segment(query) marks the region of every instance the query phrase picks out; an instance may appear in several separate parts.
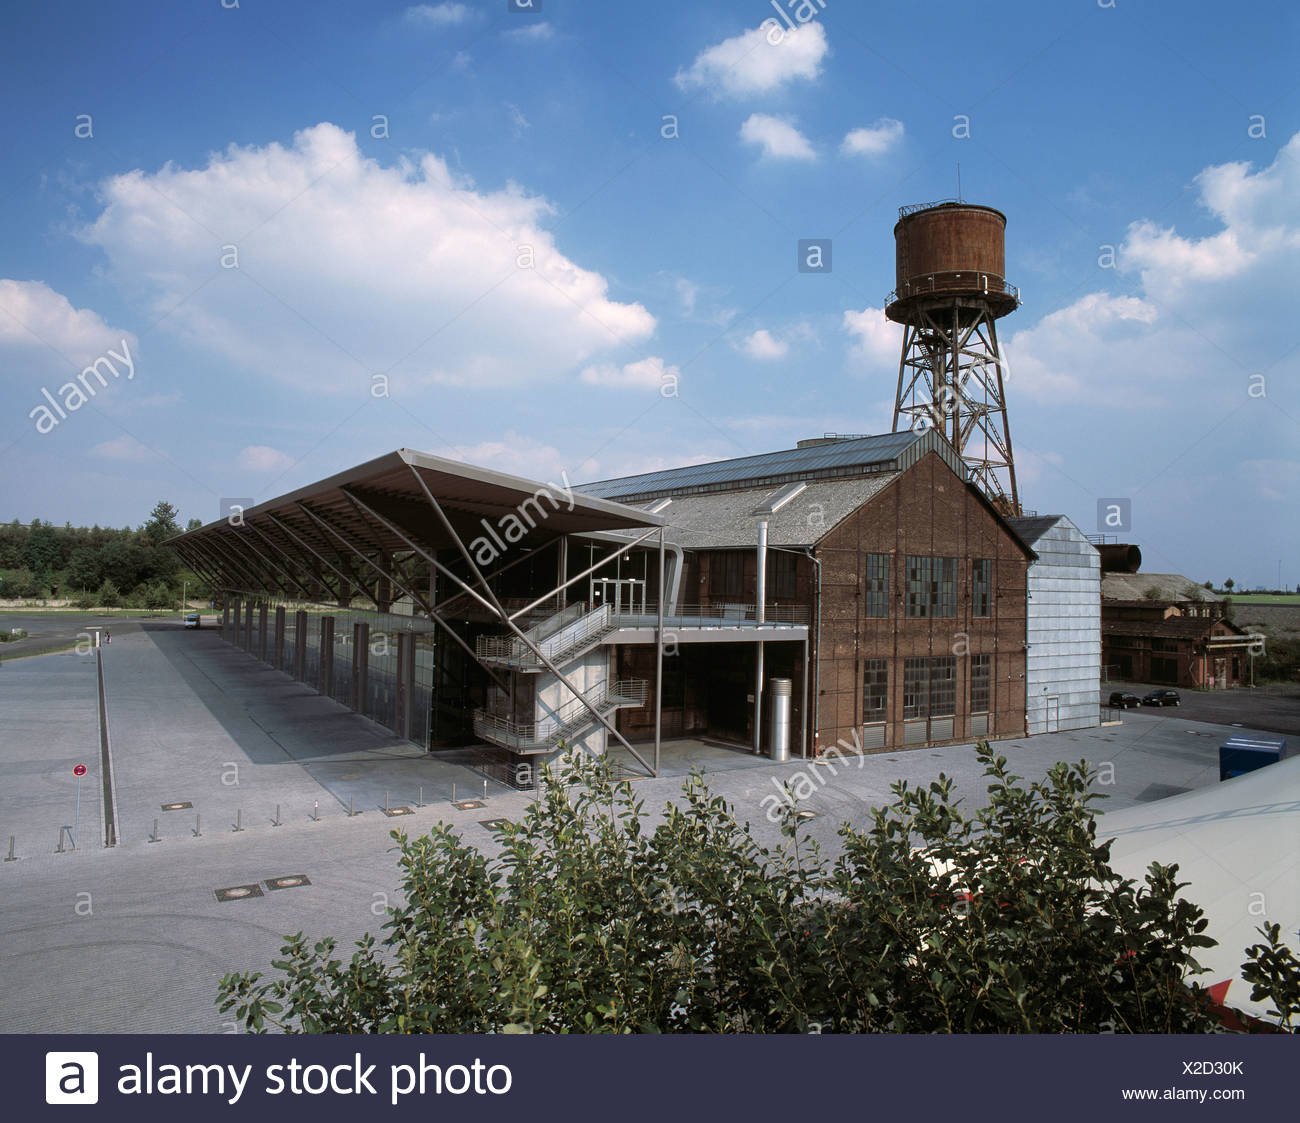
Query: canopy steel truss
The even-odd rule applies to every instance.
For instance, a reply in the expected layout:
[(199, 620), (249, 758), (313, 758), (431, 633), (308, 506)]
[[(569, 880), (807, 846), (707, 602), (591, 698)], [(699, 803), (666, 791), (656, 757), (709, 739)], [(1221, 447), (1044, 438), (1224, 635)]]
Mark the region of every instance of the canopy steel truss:
[[(404, 449), (329, 480), (243, 512), (238, 522), (215, 523), (172, 540), (175, 549), (214, 589), (322, 603), (323, 596), (346, 608), (357, 596), (384, 613), (391, 607), (391, 590), (398, 590), (421, 616), (433, 622), (507, 694), (513, 685), (483, 661), (443, 614), (449, 605), (467, 596), (527, 648), (589, 714), (651, 775), (659, 774), (663, 656), (664, 520), (633, 508), (567, 492), (569, 505), (563, 510), (551, 491), (554, 515), (540, 507), (543, 486)], [(598, 688), (582, 689), (539, 649), (518, 621), (550, 599), (562, 602), (564, 591), (658, 534), (659, 580), (654, 757), (651, 762), (623, 736), (599, 705)], [(548, 515), (555, 526), (534, 526), (523, 555), (493, 568), (479, 565), (466, 542), (469, 535), (489, 514), (523, 508), (530, 496), (539, 515)], [(521, 609), (504, 605), (491, 582), (531, 556), (538, 547), (553, 545), (558, 548), (556, 586)], [(649, 527), (573, 578), (565, 574), (566, 545), (571, 534)], [(460, 574), (439, 557), (439, 551), (452, 548), (467, 570)], [(418, 558), (429, 566), (428, 590), (410, 564)], [(434, 576), (457, 591), (438, 599)]]

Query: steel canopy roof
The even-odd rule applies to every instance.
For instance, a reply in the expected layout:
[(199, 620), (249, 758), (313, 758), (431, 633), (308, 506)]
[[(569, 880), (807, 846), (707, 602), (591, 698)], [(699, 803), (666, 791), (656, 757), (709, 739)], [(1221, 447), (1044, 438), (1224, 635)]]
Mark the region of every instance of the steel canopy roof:
[(466, 547), (479, 538), (504, 537), (510, 545), (539, 545), (563, 535), (663, 525), (660, 516), (582, 493), (568, 484), (530, 480), (409, 449), (400, 449), (323, 480), (249, 508), (242, 513), (242, 526), (227, 517), (169, 540), (184, 555), (198, 551), (226, 576), (234, 568), (252, 569), (243, 543), (298, 566), (311, 566), (313, 548), (332, 558), (350, 553), (331, 530), (367, 556), (410, 552), (411, 546), (402, 536), (429, 550), (456, 549), (456, 542), (436, 514), (421, 483), (426, 486)]

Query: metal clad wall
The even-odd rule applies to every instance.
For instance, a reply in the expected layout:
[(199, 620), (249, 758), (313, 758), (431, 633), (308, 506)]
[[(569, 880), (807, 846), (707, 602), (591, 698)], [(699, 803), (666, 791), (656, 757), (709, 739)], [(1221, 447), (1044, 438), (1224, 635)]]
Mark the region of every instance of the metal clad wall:
[(1100, 560), (1097, 551), (1068, 519), (1062, 518), (1032, 544), (1039, 557), (1028, 569), (1028, 593), (1027, 721), (1029, 734), (1047, 732), (1050, 715), (1048, 698), (1056, 698), (1056, 730), (1092, 728), (1099, 724), (1099, 690), (1101, 655), (1100, 620)]

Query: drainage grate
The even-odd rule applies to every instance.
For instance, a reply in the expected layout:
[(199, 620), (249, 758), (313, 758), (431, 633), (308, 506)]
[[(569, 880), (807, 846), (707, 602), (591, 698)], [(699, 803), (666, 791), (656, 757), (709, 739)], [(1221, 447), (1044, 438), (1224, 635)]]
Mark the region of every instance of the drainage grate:
[(383, 808), (382, 813), (389, 817), (409, 815), (414, 813), (410, 807), (402, 806), (399, 807)]
[(256, 884), (251, 884), (213, 890), (218, 902), (222, 902), (264, 896), (261, 887)]
[(309, 878), (305, 875), (288, 875), (275, 878), (267, 879), (264, 883), (268, 890), (278, 890), (311, 885)]
[(174, 811), (179, 810), (190, 809), (194, 806), (191, 801), (178, 801), (160, 805), (162, 811)]
[(471, 810), (483, 808), (485, 805), (481, 800), (462, 800), (454, 803), (454, 806), (461, 810)]
[(480, 825), (492, 831), (502, 830), (510, 825), (510, 820), (502, 818), (496, 818), (494, 819), (480, 820)]

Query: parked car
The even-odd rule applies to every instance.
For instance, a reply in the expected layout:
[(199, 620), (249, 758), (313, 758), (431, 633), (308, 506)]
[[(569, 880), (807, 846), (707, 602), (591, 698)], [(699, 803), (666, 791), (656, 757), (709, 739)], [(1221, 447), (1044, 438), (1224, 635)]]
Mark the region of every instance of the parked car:
[(1126, 692), (1112, 692), (1109, 699), (1109, 706), (1124, 709), (1139, 707), (1142, 705), (1142, 700), (1137, 695)]
[(1148, 692), (1142, 699), (1143, 705), (1156, 706), (1165, 706), (1172, 705), (1177, 707), (1180, 703), (1180, 697), (1177, 691), (1170, 689), (1158, 689)]
[(196, 612), (187, 613), (184, 619), (184, 626), (186, 629), (193, 628), (197, 629), (201, 627), (201, 615)]

